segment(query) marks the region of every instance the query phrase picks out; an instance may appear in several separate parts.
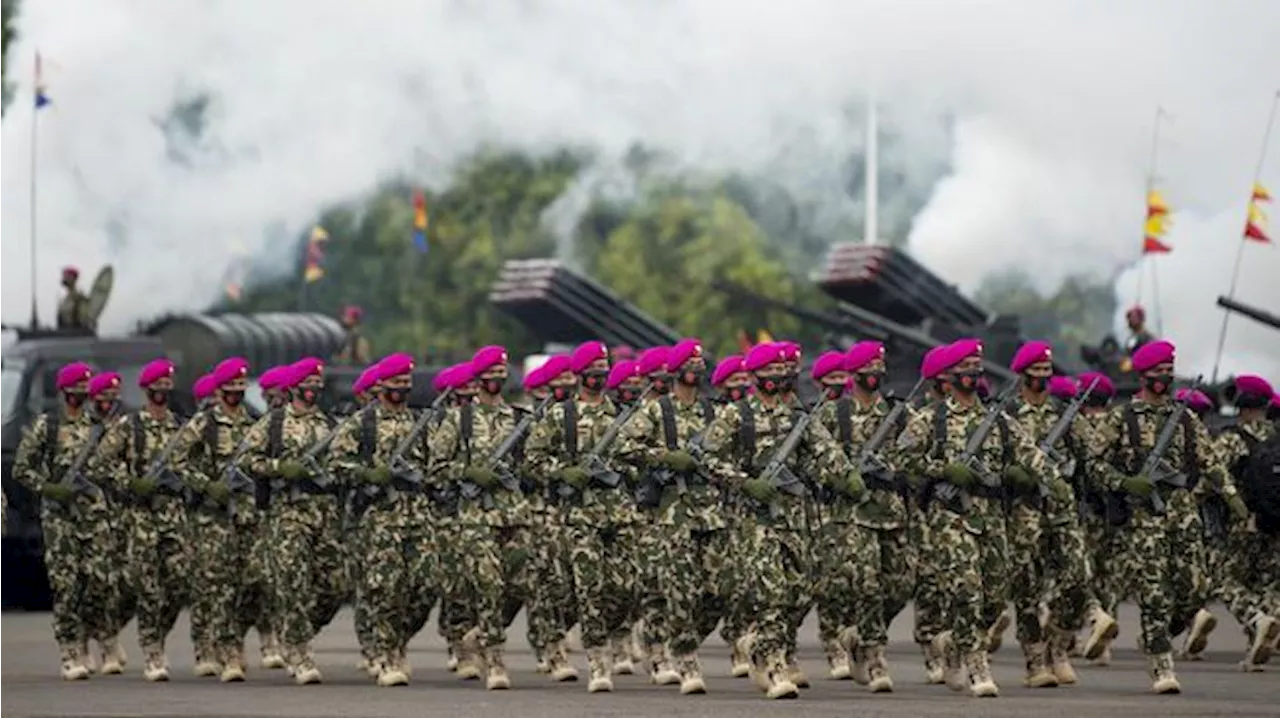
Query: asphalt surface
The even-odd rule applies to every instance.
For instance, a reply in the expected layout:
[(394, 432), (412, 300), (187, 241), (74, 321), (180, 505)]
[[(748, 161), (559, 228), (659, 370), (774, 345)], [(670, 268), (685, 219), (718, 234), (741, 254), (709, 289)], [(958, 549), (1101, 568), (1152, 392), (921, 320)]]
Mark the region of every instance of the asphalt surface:
[[(836, 682), (825, 679), (825, 665), (812, 618), (801, 633), (801, 660), (814, 685), (794, 701), (766, 701), (746, 679), (728, 678), (728, 648), (714, 635), (702, 651), (709, 692), (701, 696), (681, 696), (675, 687), (650, 686), (642, 675), (615, 677), (615, 693), (587, 695), (584, 682), (556, 685), (534, 671), (534, 660), (525, 640), (522, 616), (512, 628), (508, 661), (514, 689), (488, 693), (480, 682), (460, 682), (444, 669), (444, 651), (433, 621), (412, 645), (413, 681), (409, 687), (379, 688), (353, 667), (358, 655), (349, 611), (342, 613), (314, 644), (325, 680), (322, 685), (297, 687), (284, 672), (256, 669), (257, 638), (250, 636), (253, 663), (247, 683), (222, 685), (214, 679), (191, 676), (192, 651), (184, 616), (169, 646), (172, 681), (153, 685), (142, 680), (136, 637), (131, 625), (124, 640), (131, 659), (123, 676), (95, 676), (86, 682), (61, 682), (48, 614), (7, 613), (3, 616), (0, 706), (4, 716), (281, 716), (327, 717), (452, 715), (539, 718), (546, 716), (749, 716), (753, 715), (876, 716), (982, 715), (1044, 718), (1089, 715), (1156, 716), (1280, 716), (1280, 662), (1273, 660), (1268, 673), (1243, 674), (1237, 667), (1244, 640), (1239, 628), (1224, 610), (1217, 610), (1220, 621), (1203, 662), (1178, 664), (1182, 696), (1150, 695), (1145, 662), (1134, 647), (1138, 611), (1129, 605), (1120, 612), (1121, 630), (1111, 668), (1078, 666), (1081, 682), (1077, 686), (1034, 690), (1021, 686), (1021, 657), (1011, 633), (993, 661), (1002, 696), (984, 701), (923, 684), (923, 668), (910, 634), (911, 617), (908, 611), (892, 626), (889, 656), (896, 687), (894, 694), (872, 696), (850, 681)], [(585, 676), (585, 657), (578, 651), (571, 657)]]

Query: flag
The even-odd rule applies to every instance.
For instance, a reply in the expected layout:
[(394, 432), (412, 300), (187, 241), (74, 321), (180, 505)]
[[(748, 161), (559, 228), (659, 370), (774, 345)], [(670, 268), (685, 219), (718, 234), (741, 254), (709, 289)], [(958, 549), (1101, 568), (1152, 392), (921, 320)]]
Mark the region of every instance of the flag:
[(1170, 211), (1167, 203), (1159, 191), (1150, 190), (1147, 197), (1147, 209), (1144, 229), (1143, 254), (1162, 253), (1172, 252), (1171, 246), (1161, 240), (1167, 234), (1170, 224)]
[(1258, 203), (1270, 200), (1271, 196), (1267, 190), (1259, 183), (1255, 182), (1252, 189), (1251, 198), (1247, 207), (1246, 225), (1244, 229), (1244, 239), (1248, 241), (1254, 241), (1262, 243), (1270, 243), (1271, 239), (1267, 233), (1268, 217)]
[(34, 90), (34, 107), (37, 111), (53, 103), (47, 91), (47, 87), (43, 79), (42, 64), (42, 58), (38, 50), (35, 54), (34, 80), (33, 84)]
[(1257, 202), (1268, 201), (1272, 198), (1268, 190), (1259, 183), (1255, 182), (1253, 186), (1251, 198), (1253, 202)]
[(1149, 236), (1144, 239), (1143, 250), (1143, 254), (1164, 253), (1169, 253), (1173, 249), (1167, 244), (1154, 237)]
[(764, 329), (760, 329), (757, 333), (757, 344), (766, 343), (771, 343), (775, 341), (771, 333)]
[(418, 250), (424, 253), (428, 251), (428, 213), (425, 194), (422, 190), (415, 190), (413, 197), (414, 218), (413, 223), (413, 241)]
[(304, 282), (311, 283), (317, 281), (325, 276), (325, 271), (323, 267), (324, 253), (323, 244), (330, 238), (322, 226), (316, 225), (312, 230), (307, 247), (304, 268)]

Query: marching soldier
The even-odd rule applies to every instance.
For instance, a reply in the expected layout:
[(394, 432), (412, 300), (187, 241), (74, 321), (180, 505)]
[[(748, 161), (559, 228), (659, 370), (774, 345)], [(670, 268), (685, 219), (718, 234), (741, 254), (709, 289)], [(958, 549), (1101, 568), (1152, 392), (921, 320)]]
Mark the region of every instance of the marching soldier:
[[(363, 490), (354, 479), (351, 483), (351, 494), (344, 509), (348, 512), (351, 529), (348, 533), (347, 547), (348, 570), (351, 584), (354, 588), (353, 599), (354, 625), (361, 653), (361, 657), (356, 667), (376, 677), (379, 671), (372, 618), (365, 600), (362, 596), (362, 573), (364, 566), (369, 565), (366, 555), (370, 550), (365, 544), (368, 537), (364, 520), (369, 514), (370, 502), (354, 494)], [(375, 399), (380, 387), (378, 375), (381, 361), (366, 367), (353, 383), (352, 392), (357, 412)], [(269, 372), (259, 378), (260, 386)], [(375, 487), (367, 490), (372, 493), (380, 491)], [(334, 458), (336, 467), (339, 460), (336, 452)], [(358, 445), (360, 449), (365, 449), (366, 442)], [(338, 443), (340, 436), (335, 438), (335, 447)]]
[[(928, 499), (921, 491), (924, 480), (904, 461), (902, 467), (908, 471), (908, 479), (913, 482), (918, 494), (911, 503), (912, 514), (909, 523), (912, 542), (916, 547), (917, 567), (914, 601), (913, 634), (915, 642), (921, 647), (927, 684), (941, 684), (944, 680), (944, 656), (935, 649), (934, 638), (943, 631), (943, 608), (948, 599), (943, 596), (940, 583), (934, 575), (932, 563), (928, 560), (929, 524), (927, 517)], [(932, 348), (924, 355), (921, 365), (921, 378), (927, 383), (921, 407), (946, 400), (951, 390), (952, 376), (949, 355), (952, 350), (950, 344)], [(999, 647), (989, 643), (988, 650), (993, 652)], [(1002, 635), (1004, 627), (996, 635)]]
[[(1119, 599), (1116, 570), (1120, 549), (1117, 532), (1111, 524), (1111, 518), (1117, 518), (1118, 502), (1124, 499), (1109, 492), (1099, 491), (1098, 482), (1088, 473), (1095, 468), (1086, 462), (1076, 467), (1080, 478), (1077, 484), (1084, 506), (1083, 527), (1090, 564), (1091, 581), (1086, 602), (1086, 620), (1089, 626), (1089, 635), (1081, 647), (1081, 655), (1100, 667), (1109, 665), (1111, 657), (1110, 643), (1118, 636), (1118, 624), (1114, 617)], [(1107, 415), (1115, 390), (1110, 378), (1099, 372), (1086, 372), (1077, 376), (1077, 385), (1094, 388), (1081, 406), (1080, 416), (1085, 437), (1095, 432)]]
[[(125, 506), (108, 473), (112, 467), (101, 467), (93, 461), (94, 455), (90, 453), (85, 469), (95, 482), (100, 482), (105, 490), (112, 517), (111, 544), (99, 548), (109, 556), (112, 563), (114, 593), (110, 605), (108, 628), (89, 636), (99, 643), (102, 657), (101, 672), (105, 675), (120, 674), (127, 662), (127, 656), (119, 640), (120, 630), (133, 618), (136, 608), (136, 574), (127, 557), (128, 534), (132, 531), (133, 513)], [(111, 424), (118, 418), (121, 411), (120, 392), (121, 375), (115, 372), (103, 372), (92, 376), (88, 385), (91, 418), (105, 439)], [(91, 657), (89, 664), (91, 671), (94, 666)], [(89, 654), (87, 644), (84, 651)]]
[(1171, 515), (1162, 510), (1166, 505), (1186, 502), (1177, 495), (1191, 493), (1186, 489), (1155, 485), (1163, 477), (1152, 474), (1148, 465), (1165, 463), (1197, 471), (1202, 476), (1196, 491), (1202, 494), (1212, 490), (1221, 495), (1238, 521), (1248, 519), (1248, 510), (1223, 466), (1214, 458), (1206, 430), (1197, 417), (1183, 411), (1176, 420), (1180, 423), (1166, 446), (1157, 446), (1157, 437), (1165, 433), (1166, 422), (1176, 415), (1171, 396), (1175, 349), (1168, 341), (1156, 341), (1143, 345), (1133, 356), (1133, 369), (1141, 378), (1141, 389), (1128, 405), (1110, 412), (1099, 425), (1089, 452), (1096, 466), (1091, 476), (1101, 490), (1120, 491), (1131, 497), (1127, 520), (1119, 530), (1119, 539), (1125, 546), (1117, 567), (1123, 582), (1120, 595), (1135, 594), (1141, 611), (1142, 649), (1149, 661), (1153, 692), (1176, 693), (1181, 689), (1174, 671), (1170, 631), (1175, 604), (1167, 589), (1180, 569), (1173, 553), (1184, 548), (1172, 522), (1187, 519), (1181, 508)]
[(224, 476), (253, 420), (243, 405), (249, 366), (244, 358), (235, 357), (222, 360), (210, 375), (215, 397), (212, 406), (197, 414), (181, 430), (171, 461), (171, 469), (182, 477), (192, 495), (193, 507), (188, 517), (194, 566), (191, 593), (191, 636), (196, 652), (195, 675), (218, 676), (226, 683), (244, 680), (243, 634), (240, 602), (244, 593), (246, 565), (252, 552), (251, 535), (241, 536), (228, 508), (235, 501), (238, 508), (245, 508), (242, 496), (231, 496), (231, 489)]
[(57, 329), (95, 330), (94, 318), (90, 314), (89, 298), (76, 287), (80, 271), (71, 265), (63, 268), (61, 276), (61, 284), (66, 289), (66, 293), (58, 305), (57, 316)]
[[(788, 668), (787, 648), (792, 639), (797, 606), (807, 603), (813, 577), (811, 573), (810, 534), (813, 528), (806, 494), (811, 493), (804, 476), (829, 489), (854, 498), (866, 490), (820, 422), (809, 422), (795, 449), (788, 456), (780, 452), (796, 421), (796, 410), (784, 402), (788, 372), (782, 348), (772, 343), (753, 347), (745, 359), (744, 368), (755, 375), (756, 395), (722, 410), (707, 431), (705, 444), (710, 468), (733, 489), (752, 501), (753, 514), (743, 512), (744, 529), (730, 585), (738, 587), (755, 625), (747, 640), (756, 680), (769, 699), (798, 697), (797, 687)], [(793, 470), (790, 478), (764, 476), (764, 471), (781, 461)]]
[(283, 407), (289, 401), (289, 390), (285, 385), (289, 378), (289, 366), (278, 366), (267, 369), (258, 376), (258, 383), (269, 410)]
[(114, 493), (122, 498), (128, 518), (125, 551), (129, 572), (122, 578), (130, 582), (130, 590), (136, 597), (139, 643), (145, 656), (144, 677), (150, 681), (166, 681), (169, 677), (164, 644), (187, 600), (190, 568), (186, 503), (182, 484), (162, 484), (155, 462), (167, 459), (163, 453), (174, 441), (181, 424), (169, 406), (175, 368), (169, 359), (158, 359), (144, 366), (137, 380), (145, 395), (145, 407), (115, 420), (109, 427), (91, 463), (95, 475), (110, 476)]
[(730, 403), (742, 400), (747, 396), (751, 386), (751, 377), (743, 368), (743, 359), (741, 355), (734, 354), (724, 357), (717, 365), (711, 377), (711, 385), (716, 392), (714, 399), (721, 403)]
[(213, 378), (212, 374), (201, 375), (193, 384), (192, 389), (192, 397), (195, 404), (196, 411), (199, 412), (206, 410), (212, 406), (216, 388), (213, 383)]
[(61, 409), (39, 416), (25, 432), (15, 455), (13, 477), (21, 486), (42, 497), (40, 513), (44, 542), (44, 558), (53, 595), (53, 632), (60, 649), (61, 673), (64, 680), (88, 679), (86, 644), (90, 636), (109, 629), (110, 601), (114, 590), (109, 556), (101, 549), (111, 542), (110, 510), (103, 491), (85, 477), (84, 465), (100, 435), (87, 411), (87, 390), (92, 370), (84, 363), (76, 362), (62, 367), (55, 376), (55, 386), (62, 396)]

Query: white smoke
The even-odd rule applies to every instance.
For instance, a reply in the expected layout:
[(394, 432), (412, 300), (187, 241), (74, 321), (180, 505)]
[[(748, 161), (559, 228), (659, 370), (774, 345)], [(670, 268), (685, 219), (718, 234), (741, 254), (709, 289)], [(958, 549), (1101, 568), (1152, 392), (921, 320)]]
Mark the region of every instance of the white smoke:
[[(47, 318), (57, 297), (57, 266), (74, 262), (87, 272), (108, 261), (117, 267), (117, 289), (103, 322), (112, 329), (163, 310), (198, 309), (214, 298), (237, 239), (282, 272), (293, 271), (295, 238), (323, 204), (351, 199), (396, 175), (441, 188), (454, 162), (486, 142), (542, 152), (568, 142), (620, 158), (635, 142), (661, 149), (688, 165), (772, 177), (837, 226), (861, 210), (836, 183), (862, 140), (857, 112), (874, 75), (883, 107), (882, 128), (900, 139), (881, 159), (909, 171), (948, 159), (953, 169), (914, 224), (910, 246), (922, 260), (971, 291), (985, 273), (1013, 264), (1027, 265), (1049, 290), (1067, 272), (1090, 271), (1108, 276), (1137, 256), (1152, 113), (1162, 103), (1177, 119), (1166, 129), (1160, 175), (1177, 216), (1173, 254), (1160, 260), (1164, 328), (1198, 369), (1210, 362), (1220, 317), (1211, 298), (1225, 288), (1280, 58), (1280, 5), (1271, 2), (1099, 1), (959, 3), (939, 0), (749, 2), (745, 0), (541, 0), (470, 2), (295, 0), (162, 3), (144, 0), (29, 0), (21, 5), (20, 40), (10, 51), (9, 75), (22, 85), (3, 122), (3, 309), (6, 322), (27, 317), (32, 55), (40, 47), (53, 104), (40, 117), (39, 301)], [(1280, 379), (1280, 335), (1237, 318), (1228, 345), (1233, 367), (1253, 367)], [(1239, 298), (1273, 310), (1280, 308), (1276, 252), (1251, 246)], [(168, 141), (159, 126), (174, 104), (210, 96), (204, 132)], [(1270, 161), (1262, 179), (1280, 189), (1280, 162)], [(1135, 283), (1126, 277), (1118, 285), (1126, 304)], [(954, 139), (938, 129), (954, 121)]]

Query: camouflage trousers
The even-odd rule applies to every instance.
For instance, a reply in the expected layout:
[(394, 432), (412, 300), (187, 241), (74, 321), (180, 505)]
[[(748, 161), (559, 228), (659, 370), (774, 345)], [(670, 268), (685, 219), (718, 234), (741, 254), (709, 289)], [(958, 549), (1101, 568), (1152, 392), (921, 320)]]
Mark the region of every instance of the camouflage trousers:
[[(400, 639), (398, 651), (403, 654), (412, 638), (425, 626), (437, 601), (448, 592), (451, 581), (459, 569), (448, 561), (450, 555), (445, 548), (454, 537), (452, 524), (433, 526), (425, 520), (399, 524), (396, 528), (401, 535), (402, 576), (398, 602), (400, 609), (399, 633)], [(445, 608), (442, 602), (440, 618), (443, 622)]]
[(1122, 597), (1131, 596), (1136, 599), (1140, 611), (1141, 647), (1148, 656), (1171, 652), (1170, 629), (1173, 607), (1173, 598), (1170, 592), (1174, 562), (1173, 553), (1176, 549), (1175, 544), (1162, 527), (1147, 524), (1131, 525), (1118, 528), (1117, 540), (1123, 547), (1116, 557), (1117, 595)]
[(539, 571), (539, 580), (543, 587), (543, 592), (550, 609), (545, 617), (551, 624), (539, 631), (545, 632), (547, 645), (554, 645), (563, 639), (572, 626), (578, 623), (579, 612), (569, 548), (570, 535), (562, 515), (552, 507), (543, 517), (543, 523), (535, 529), (538, 539), (532, 545), (537, 553), (536, 565)]
[(1043, 531), (1040, 556), (1046, 572), (1047, 583), (1044, 588), (1052, 628), (1072, 634), (1084, 626), (1090, 605), (1092, 570), (1084, 531), (1074, 510), (1051, 515)]
[(748, 633), (754, 620), (752, 601), (745, 595), (743, 586), (738, 582), (741, 577), (748, 574), (747, 562), (750, 557), (743, 547), (755, 532), (755, 519), (731, 508), (726, 515), (727, 524), (725, 543), (727, 549), (724, 557), (725, 611), (720, 632), (721, 638), (730, 645)]
[(307, 505), (311, 498), (301, 500), (301, 508), (294, 505), (273, 506), (267, 517), (267, 535), (272, 547), (269, 573), (274, 596), (272, 606), (279, 621), (278, 631), (289, 662), (295, 666), (308, 658), (310, 653), (309, 642), (337, 611), (346, 593), (343, 550), (339, 540), (337, 521), (330, 513)]
[(887, 638), (882, 606), (883, 596), (881, 584), (880, 546), (873, 531), (853, 523), (839, 523), (830, 522), (822, 526), (817, 542), (817, 553), (820, 563), (816, 591), (820, 616), (824, 604), (832, 616), (837, 633), (848, 628), (857, 628), (860, 646), (868, 647), (883, 644)]
[(1234, 617), (1243, 625), (1249, 625), (1260, 614), (1280, 617), (1280, 540), (1275, 536), (1235, 528), (1219, 540), (1206, 542), (1206, 552), (1210, 569), (1213, 596), (1225, 604)]
[(1039, 617), (1039, 607), (1049, 580), (1042, 550), (1044, 543), (1043, 527), (1045, 520), (1044, 514), (1027, 499), (1016, 499), (1013, 503), (1007, 521), (1011, 597), (1015, 613), (1016, 637), (1021, 644), (1037, 644), (1045, 641)]
[(240, 644), (242, 633), (240, 629), (245, 582), (253, 546), (253, 535), (241, 535), (226, 515), (215, 510), (201, 507), (189, 517), (190, 558), (194, 567), (190, 591), (191, 636), (198, 660), (222, 660), (226, 651), (233, 650)]
[(674, 655), (679, 656), (694, 653), (725, 614), (727, 606), (726, 596), (732, 588), (727, 581), (730, 531), (723, 529), (704, 531), (664, 525), (665, 551), (658, 559), (657, 586), (665, 596), (666, 615), (671, 632), (670, 647)]
[(347, 572), (349, 584), (352, 588), (351, 603), (353, 610), (354, 627), (361, 654), (366, 659), (372, 659), (375, 655), (373, 645), (373, 627), (370, 613), (367, 609), (363, 586), (365, 565), (369, 565), (367, 556), (369, 552), (367, 534), (371, 527), (372, 522), (365, 519), (372, 509), (366, 509), (359, 515), (351, 516), (352, 527), (346, 543)]
[(113, 574), (113, 561), (103, 549), (113, 541), (111, 525), (97, 520), (86, 520), (75, 515), (58, 515), (47, 509), (42, 512), (44, 557), (53, 599), (53, 629), (55, 639), (64, 652), (77, 653), (80, 645), (92, 638), (113, 638), (119, 629), (112, 620), (111, 612), (117, 589)]
[(1189, 628), (1196, 612), (1205, 606), (1209, 597), (1209, 582), (1203, 525), (1198, 515), (1186, 517), (1175, 526), (1166, 530), (1166, 538), (1170, 543), (1173, 550), (1170, 561), (1169, 574), (1169, 590), (1172, 601), (1171, 611), (1170, 636), (1176, 636)]
[(502, 564), (503, 584), (505, 588), (502, 616), (504, 629), (510, 627), (520, 609), (525, 607), (527, 622), (527, 640), (537, 654), (542, 655), (557, 637), (558, 607), (551, 599), (547, 587), (540, 579), (547, 571), (542, 563), (547, 554), (535, 546), (539, 539), (539, 530), (530, 526), (514, 526), (491, 529), (496, 539)]
[(132, 560), (132, 545), (135, 535), (139, 528), (150, 522), (150, 510), (137, 505), (125, 505), (120, 507), (116, 516), (113, 533), (116, 540), (111, 554), (114, 566), (116, 590), (115, 599), (112, 604), (110, 622), (117, 632), (121, 630), (138, 614), (141, 588), (141, 573), (146, 569)]
[(444, 598), (445, 606), (442, 610), (448, 638), (452, 641), (459, 640), (474, 627), (478, 629), (481, 646), (502, 646), (506, 641), (503, 613), (506, 590), (502, 550), (497, 535), (491, 527), (480, 525), (458, 525), (452, 529), (448, 545), (442, 545), (452, 577)]
[(921, 558), (921, 565), (928, 564), (941, 598), (943, 620), (952, 632), (954, 644), (962, 656), (984, 648), (986, 630), (1006, 608), (1009, 600), (1008, 573), (1008, 539), (1003, 520), (991, 518), (995, 513), (990, 506), (981, 506), (982, 511), (973, 515), (958, 514), (936, 502), (928, 508), (928, 544)]
[[(918, 547), (911, 541), (911, 528), (904, 526), (897, 528), (862, 528), (873, 538), (879, 575), (879, 592), (869, 604), (868, 611), (879, 616), (874, 625), (866, 630), (877, 630), (871, 639), (874, 645), (887, 645), (887, 630), (894, 620), (907, 606), (915, 592), (918, 561)], [(867, 636), (860, 627), (860, 636)]]
[(127, 555), (137, 597), (137, 618), (139, 643), (144, 652), (163, 651), (165, 642), (189, 596), (192, 570), (188, 528), (184, 517), (177, 521), (159, 519), (149, 513), (136, 518), (129, 536)]
[(637, 599), (637, 577), (641, 575), (636, 555), (637, 528), (629, 525), (591, 526), (583, 525), (569, 525), (567, 531), (570, 563), (577, 600), (583, 646), (587, 649), (606, 647), (611, 639), (629, 636)]
[(739, 549), (741, 558), (730, 581), (740, 591), (738, 609), (754, 623), (754, 639), (751, 645), (751, 659), (758, 666), (776, 666), (779, 661), (785, 661), (787, 652), (794, 640), (797, 605), (811, 605), (813, 591), (810, 583), (808, 535), (799, 531), (776, 527), (764, 521), (753, 521), (750, 526), (744, 526)]
[[(409, 603), (416, 598), (413, 591), (415, 562), (436, 560), (435, 546), (428, 541), (410, 541), (406, 527), (395, 521), (394, 508), (375, 506), (365, 512), (355, 533), (354, 548), (360, 552), (357, 591), (357, 622), (362, 612), (369, 632), (367, 648), (371, 659), (390, 659), (410, 640), (404, 635), (409, 617)], [(437, 569), (433, 566), (426, 569), (434, 575)], [(426, 594), (421, 599), (434, 598), (434, 594)]]
[(1123, 547), (1119, 539), (1120, 533), (1116, 528), (1109, 525), (1104, 517), (1090, 513), (1085, 519), (1083, 528), (1089, 561), (1090, 576), (1088, 608), (1101, 608), (1114, 616), (1121, 598), (1119, 585), (1118, 564)]
[(673, 638), (673, 624), (669, 616), (668, 594), (662, 587), (664, 563), (670, 559), (669, 545), (672, 538), (672, 527), (659, 524), (654, 516), (646, 515), (638, 530), (637, 560), (640, 572), (637, 581), (638, 602), (635, 618), (642, 622), (643, 641), (645, 645), (664, 644)]
[(244, 537), (238, 540), (249, 544), (249, 560), (236, 598), (237, 638), (237, 648), (242, 649), (249, 628), (256, 628), (264, 648), (270, 644), (274, 649), (278, 621), (270, 565), (273, 546), (268, 523), (253, 513), (236, 527), (237, 533)]
[(916, 507), (912, 509), (910, 525), (907, 530), (910, 542), (915, 546), (916, 565), (914, 590), (913, 637), (916, 644), (929, 644), (936, 635), (946, 630), (943, 621), (944, 596), (929, 552), (929, 523), (927, 513)]

